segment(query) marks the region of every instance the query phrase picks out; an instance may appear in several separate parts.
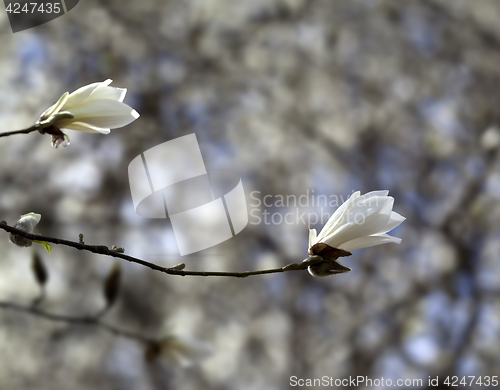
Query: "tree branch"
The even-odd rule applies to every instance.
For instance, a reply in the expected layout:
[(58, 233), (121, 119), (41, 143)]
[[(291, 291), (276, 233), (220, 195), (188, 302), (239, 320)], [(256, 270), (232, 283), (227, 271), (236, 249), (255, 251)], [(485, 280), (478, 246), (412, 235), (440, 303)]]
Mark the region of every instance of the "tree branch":
[(149, 345), (156, 342), (156, 340), (151, 338), (146, 337), (140, 334), (120, 329), (118, 327), (101, 322), (98, 317), (94, 316), (81, 317), (77, 317), (55, 314), (46, 312), (34, 307), (27, 307), (15, 303), (0, 301), (0, 308), (12, 310), (40, 317), (55, 322), (64, 322), (70, 324), (77, 324), (82, 325), (95, 326), (105, 330), (108, 332), (118, 336), (136, 340)]
[(195, 271), (185, 271), (178, 266), (169, 268), (163, 267), (153, 263), (133, 257), (101, 245), (88, 245), (81, 242), (76, 242), (62, 239), (27, 233), (8, 225), (5, 221), (0, 221), (0, 228), (10, 233), (18, 235), (31, 240), (45, 241), (51, 243), (75, 248), (79, 250), (83, 250), (98, 254), (118, 258), (142, 265), (151, 269), (171, 275), (184, 276), (217, 276), (243, 278), (250, 276), (276, 273), (280, 273), (288, 271), (306, 270), (308, 266), (316, 264), (324, 260), (318, 256), (312, 256), (306, 259), (301, 263), (292, 263), (280, 268), (253, 271), (237, 272)]
[(14, 131), (12, 131), (0, 133), (0, 137), (5, 137), (18, 134), (27, 134), (40, 130), (42, 127), (38, 124), (36, 124), (26, 129)]
[(75, 117), (69, 112), (59, 112), (42, 121), (38, 121), (32, 126), (26, 129), (1, 133), (0, 132), (0, 137), (6, 137), (11, 135), (22, 134), (28, 134), (32, 132), (38, 131), (42, 134), (46, 133), (54, 135), (58, 135), (63, 134), (57, 126), (53, 126), (57, 121), (67, 119), (71, 119)]

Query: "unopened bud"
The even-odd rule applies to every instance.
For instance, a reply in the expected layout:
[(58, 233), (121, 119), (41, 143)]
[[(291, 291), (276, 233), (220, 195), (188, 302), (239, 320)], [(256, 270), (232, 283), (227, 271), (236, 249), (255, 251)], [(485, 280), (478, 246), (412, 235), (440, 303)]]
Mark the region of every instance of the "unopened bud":
[[(39, 223), (41, 219), (41, 215), (31, 212), (26, 214), (21, 216), (21, 217), (16, 223), (13, 227), (24, 232), (32, 234), (34, 231), (35, 226)], [(15, 234), (16, 233), (10, 233), (9, 236), (10, 241), (18, 246), (23, 247), (28, 247), (32, 245), (32, 240), (26, 238)]]
[(113, 245), (111, 249), (112, 250), (113, 250), (119, 253), (124, 253), (125, 251), (126, 250), (122, 247), (118, 247), (115, 245)]

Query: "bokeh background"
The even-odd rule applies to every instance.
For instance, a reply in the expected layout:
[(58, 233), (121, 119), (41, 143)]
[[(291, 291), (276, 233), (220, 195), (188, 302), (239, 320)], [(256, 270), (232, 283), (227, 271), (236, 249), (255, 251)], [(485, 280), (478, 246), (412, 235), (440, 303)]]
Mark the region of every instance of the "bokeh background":
[[(168, 333), (211, 351), (203, 360), (194, 356), (189, 366), (177, 364), (168, 352), (147, 363), (143, 345), (136, 340), (114, 336), (97, 327), (61, 323), (0, 308), (0, 387), (7, 389), (289, 389), (291, 376), (306, 378), (366, 376), (372, 379), (424, 379), (422, 388), (428, 388), (427, 377), (500, 375), (500, 204), (500, 2), (493, 0), (402, 1), (378, 0), (106, 0), (82, 0), (70, 13), (42, 26), (12, 35), (5, 11), (0, 8), (0, 115), (3, 132), (29, 127), (63, 92), (109, 78), (129, 91), (125, 101), (140, 112), (141, 119), (106, 136), (69, 131), (71, 146), (52, 150), (47, 134), (18, 135), (0, 139), (0, 219), (11, 223), (30, 210), (43, 214), (36, 232), (77, 241), (82, 232), (86, 243), (123, 246), (130, 255), (169, 266), (185, 261), (188, 269), (238, 271), (280, 266), (306, 258), (308, 234), (307, 224), (249, 224), (238, 236), (215, 248), (187, 258), (178, 257), (167, 221), (146, 220), (134, 214), (126, 166), (139, 153), (178, 136), (196, 133), (208, 170), (233, 170), (241, 176), (249, 203), (256, 204), (249, 194), (299, 196), (313, 190), (316, 195), (347, 197), (354, 191), (388, 189), (395, 200), (394, 210), (408, 218), (393, 234), (403, 238), (402, 243), (359, 250), (343, 262), (354, 270), (347, 274), (319, 279), (301, 271), (239, 279), (168, 276), (124, 261), (120, 296), (103, 321), (152, 338)], [(18, 248), (0, 230), (0, 300), (28, 306), (40, 291), (29, 265), (36, 249), (49, 270), (46, 299), (38, 307), (48, 312), (82, 317), (99, 311), (104, 304), (101, 288), (114, 259), (55, 245), (49, 256), (42, 247)], [(294, 207), (271, 206), (267, 212), (284, 214), (297, 211)]]

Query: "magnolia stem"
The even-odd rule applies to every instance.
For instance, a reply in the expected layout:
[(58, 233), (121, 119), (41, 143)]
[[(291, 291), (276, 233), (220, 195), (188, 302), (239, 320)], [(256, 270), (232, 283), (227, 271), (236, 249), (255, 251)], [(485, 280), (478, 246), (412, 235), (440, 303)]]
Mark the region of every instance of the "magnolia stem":
[(38, 131), (41, 127), (39, 124), (36, 124), (26, 129), (14, 131), (12, 131), (0, 133), (0, 137), (5, 137), (18, 134), (28, 134), (32, 132)]
[(139, 341), (146, 344), (150, 344), (155, 342), (155, 340), (144, 336), (140, 334), (120, 329), (121, 328), (101, 322), (98, 317), (94, 316), (82, 317), (75, 317), (50, 313), (41, 310), (35, 307), (28, 307), (17, 304), (16, 303), (0, 301), (0, 308), (12, 310), (37, 316), (51, 321), (60, 322), (64, 322), (70, 324), (75, 324), (93, 326), (101, 328), (115, 335), (120, 336)]
[(101, 245), (89, 245), (77, 242), (56, 238), (27, 233), (10, 226), (4, 221), (0, 221), (0, 228), (8, 232), (19, 235), (31, 240), (44, 241), (55, 244), (67, 246), (75, 248), (79, 250), (85, 250), (90, 252), (113, 257), (118, 258), (142, 265), (151, 269), (171, 275), (186, 276), (217, 276), (243, 278), (250, 276), (285, 272), (290, 271), (303, 270), (310, 266), (323, 260), (317, 256), (312, 256), (300, 263), (292, 263), (280, 268), (253, 271), (237, 272), (198, 271), (187, 271), (176, 269), (177, 266), (170, 268), (163, 267), (153, 263), (133, 257)]

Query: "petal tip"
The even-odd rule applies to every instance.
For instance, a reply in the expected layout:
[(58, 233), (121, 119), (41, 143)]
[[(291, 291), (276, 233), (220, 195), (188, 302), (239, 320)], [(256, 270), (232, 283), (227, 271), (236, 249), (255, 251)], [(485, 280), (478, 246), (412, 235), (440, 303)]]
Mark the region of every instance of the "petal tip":
[(118, 101), (120, 102), (124, 102), (123, 101), (127, 93), (127, 89), (126, 88), (122, 88), (121, 91), (119, 98), (118, 96)]
[(131, 113), (131, 115), (135, 118), (133, 119), (137, 119), (141, 116), (140, 115), (134, 108)]

